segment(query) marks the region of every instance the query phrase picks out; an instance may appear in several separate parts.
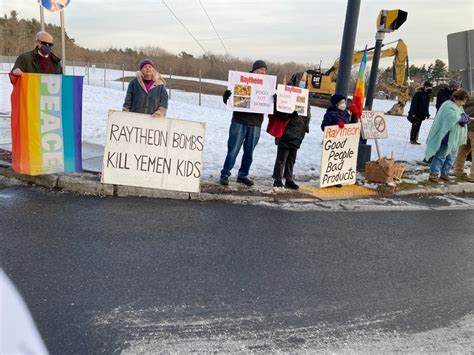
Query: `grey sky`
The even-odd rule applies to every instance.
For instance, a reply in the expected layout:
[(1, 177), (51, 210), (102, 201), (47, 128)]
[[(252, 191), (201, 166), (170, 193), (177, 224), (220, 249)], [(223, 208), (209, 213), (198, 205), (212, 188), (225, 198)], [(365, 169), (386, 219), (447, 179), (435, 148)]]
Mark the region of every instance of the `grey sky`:
[[(201, 0), (231, 55), (252, 59), (260, 58), (276, 62), (294, 61), (300, 63), (318, 63), (322, 61), (323, 67), (329, 67), (339, 55), (347, 2), (343, 0), (324, 1), (320, 0)], [(65, 13), (67, 32), (79, 45), (93, 49), (136, 47), (149, 45), (158, 46), (173, 53), (185, 51), (194, 55), (202, 55), (202, 50), (176, 20), (160, 0), (72, 0)], [(408, 44), (410, 62), (417, 65), (432, 63), (437, 57), (447, 62), (447, 34), (467, 30), (473, 28), (474, 0), (361, 0), (356, 49), (373, 46), (375, 41), (375, 21), (380, 10), (398, 8), (408, 12), (407, 22), (397, 31), (386, 35), (385, 43), (401, 38)], [(198, 39), (206, 50), (218, 54), (225, 54), (224, 49), (215, 34), (198, 0), (166, 0), (167, 4)], [(17, 10), (22, 18), (39, 17), (39, 9), (36, 0), (1, 0), (1, 13), (8, 13), (13, 9)], [(59, 14), (46, 12), (46, 21), (59, 24)], [(391, 59), (381, 59), (381, 66), (391, 65)]]

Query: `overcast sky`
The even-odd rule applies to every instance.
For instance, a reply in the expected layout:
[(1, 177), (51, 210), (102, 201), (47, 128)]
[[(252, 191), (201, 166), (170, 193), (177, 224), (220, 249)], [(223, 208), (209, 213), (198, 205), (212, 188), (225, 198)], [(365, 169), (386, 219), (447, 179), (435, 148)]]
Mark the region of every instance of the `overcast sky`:
[[(200, 0), (165, 0), (166, 3), (198, 40), (205, 50), (217, 54), (226, 54), (225, 50), (215, 33), (201, 5), (206, 9), (229, 53), (234, 56), (251, 59), (264, 59), (275, 62), (322, 63), (323, 67), (330, 67), (339, 55), (347, 4), (347, 0)], [(151, 45), (160, 47), (174, 53), (183, 51), (198, 56), (204, 52), (160, 0), (71, 0), (65, 14), (67, 32), (81, 46), (94, 49), (136, 47)], [(417, 65), (432, 63), (437, 58), (447, 61), (447, 34), (473, 29), (474, 0), (361, 0), (361, 4), (356, 41), (356, 49), (373, 46), (375, 41), (375, 21), (380, 10), (398, 8), (408, 12), (407, 22), (397, 31), (386, 35), (384, 43), (401, 38), (407, 43), (410, 62)], [(39, 8), (36, 0), (0, 0), (0, 7), (2, 14), (17, 10), (21, 18), (39, 18)], [(59, 25), (59, 14), (46, 12), (45, 20)], [(390, 59), (381, 59), (381, 67), (391, 65)]]

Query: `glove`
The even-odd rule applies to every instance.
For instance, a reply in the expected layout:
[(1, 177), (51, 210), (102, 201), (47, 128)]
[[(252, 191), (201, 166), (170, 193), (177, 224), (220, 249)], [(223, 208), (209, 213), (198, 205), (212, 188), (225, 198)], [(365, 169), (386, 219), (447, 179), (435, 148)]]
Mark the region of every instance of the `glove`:
[(276, 92), (273, 96), (274, 103), (278, 102), (277, 101), (277, 96)]
[(295, 111), (293, 111), (290, 115), (291, 118), (295, 118), (298, 117), (298, 113), (295, 109)]
[(338, 121), (337, 124), (339, 127), (340, 128), (344, 128), (345, 124), (343, 121)]
[(232, 94), (233, 93), (229, 90), (226, 90), (223, 95), (223, 100), (224, 104), (227, 104), (228, 99), (229, 99)]

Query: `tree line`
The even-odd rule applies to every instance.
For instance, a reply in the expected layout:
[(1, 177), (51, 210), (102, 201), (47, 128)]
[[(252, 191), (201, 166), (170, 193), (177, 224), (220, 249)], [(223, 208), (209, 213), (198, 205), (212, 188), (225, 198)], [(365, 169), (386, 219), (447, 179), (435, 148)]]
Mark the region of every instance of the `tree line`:
[[(229, 70), (249, 71), (254, 59), (243, 59), (228, 55), (217, 55), (209, 52), (200, 56), (194, 56), (183, 51), (178, 54), (173, 54), (162, 48), (149, 46), (134, 48), (111, 48), (103, 50), (88, 49), (77, 45), (74, 38), (70, 37), (66, 31), (66, 49), (68, 64), (73, 61), (98, 64), (107, 63), (108, 67), (115, 67), (131, 71), (137, 70), (139, 62), (146, 57), (153, 60), (159, 71), (184, 76), (198, 76), (200, 71), (202, 77), (223, 80), (227, 80)], [(0, 19), (0, 31), (2, 40), (0, 42), (0, 55), (6, 55), (15, 56), (32, 49), (35, 34), (40, 30), (40, 23), (35, 19), (20, 19), (18, 12), (12, 10), (9, 15), (5, 14)], [(418, 66), (410, 65), (409, 70), (409, 75), (415, 87), (426, 80), (431, 80), (436, 84), (440, 84), (450, 78), (458, 78), (460, 73), (449, 73), (446, 65), (442, 60), (436, 59), (434, 64)], [(267, 73), (278, 76), (278, 82), (282, 82), (296, 72), (318, 67), (311, 63), (298, 63), (294, 62), (280, 63), (267, 62), (269, 69)], [(377, 82), (377, 90), (384, 90), (383, 84), (393, 80), (392, 67), (385, 69), (380, 69)], [(60, 43), (61, 35), (61, 27), (47, 23), (44, 29), (53, 36), (56, 43)], [(357, 73), (356, 66), (349, 86), (350, 90), (354, 89)], [(53, 51), (62, 58), (62, 47), (58, 44)]]

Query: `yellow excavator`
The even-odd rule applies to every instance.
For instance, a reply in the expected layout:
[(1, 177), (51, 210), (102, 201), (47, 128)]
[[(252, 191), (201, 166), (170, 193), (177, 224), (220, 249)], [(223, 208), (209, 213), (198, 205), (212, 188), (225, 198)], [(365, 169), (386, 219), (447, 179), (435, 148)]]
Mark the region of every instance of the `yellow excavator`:
[[(392, 93), (396, 93), (398, 97), (398, 101), (386, 114), (401, 116), (403, 114), (404, 108), (409, 98), (409, 86), (407, 85), (408, 73), (408, 56), (407, 47), (403, 40), (399, 39), (396, 46), (392, 48), (381, 49), (381, 58), (394, 56), (393, 65), (393, 81), (384, 85), (387, 90)], [(307, 76), (308, 87), (310, 94), (310, 104), (326, 108), (330, 105), (329, 101), (329, 97), (335, 93), (336, 81), (339, 65), (339, 59), (337, 59), (331, 68), (324, 73), (319, 70), (307, 70)], [(362, 59), (364, 51), (358, 51), (354, 53), (352, 64), (354, 65), (360, 63)], [(368, 50), (368, 60), (372, 60), (374, 48), (369, 48)]]

